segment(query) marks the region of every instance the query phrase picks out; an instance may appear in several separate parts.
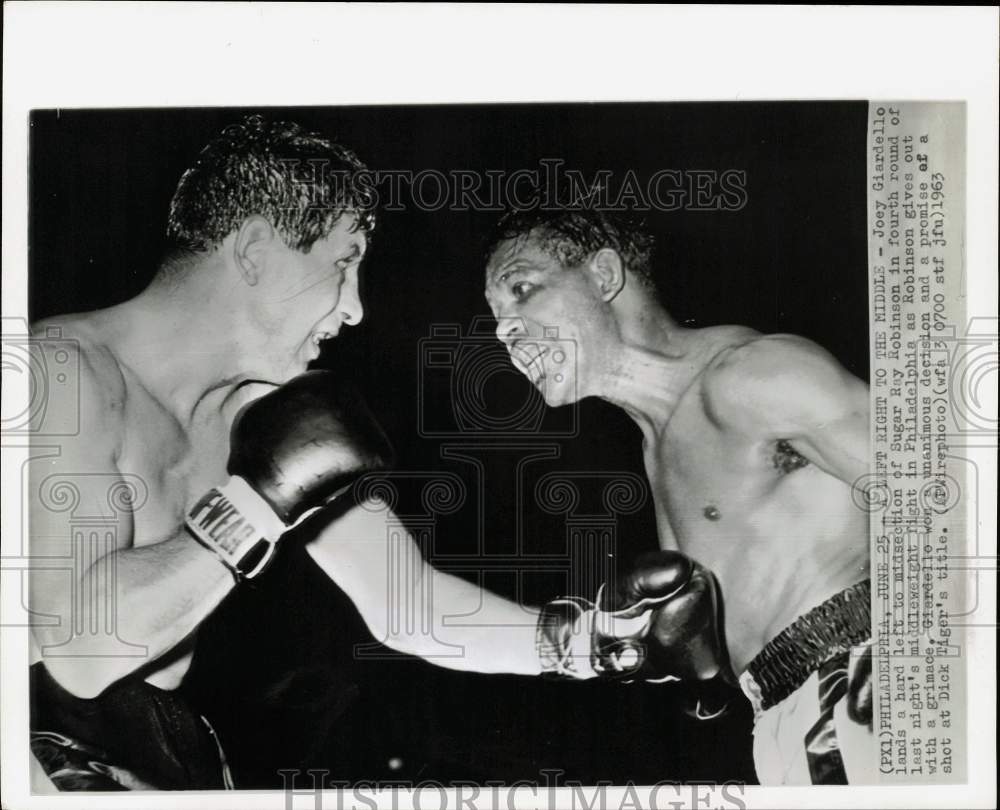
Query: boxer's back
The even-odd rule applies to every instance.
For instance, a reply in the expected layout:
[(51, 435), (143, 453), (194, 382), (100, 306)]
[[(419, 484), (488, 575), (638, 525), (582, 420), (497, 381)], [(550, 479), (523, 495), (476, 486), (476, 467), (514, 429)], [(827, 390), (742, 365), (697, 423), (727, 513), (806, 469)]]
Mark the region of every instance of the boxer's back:
[[(681, 398), (660, 439), (647, 447), (646, 464), (655, 499), (661, 538), (675, 537), (679, 548), (714, 571), (723, 587), (727, 640), (735, 668), (738, 672), (768, 640), (806, 610), (867, 575), (868, 543), (866, 515), (853, 504), (850, 482), (839, 476), (812, 447), (792, 418), (784, 419), (782, 408), (791, 416), (811, 408), (796, 399), (816, 396), (816, 391), (788, 385), (788, 371), (814, 350), (799, 339), (757, 338), (720, 350)], [(829, 394), (843, 398), (846, 411), (862, 396), (867, 403), (865, 385), (852, 377), (854, 384)], [(756, 392), (761, 384), (776, 386), (774, 401), (766, 408), (755, 407)], [(772, 365), (779, 372), (768, 382), (760, 374)]]

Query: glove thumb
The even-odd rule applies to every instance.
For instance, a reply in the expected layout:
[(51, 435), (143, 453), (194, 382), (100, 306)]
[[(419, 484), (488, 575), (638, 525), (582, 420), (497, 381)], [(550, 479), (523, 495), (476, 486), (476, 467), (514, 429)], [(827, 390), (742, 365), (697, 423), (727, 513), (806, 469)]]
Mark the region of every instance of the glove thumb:
[(665, 550), (645, 553), (637, 558), (631, 571), (618, 579), (607, 609), (615, 611), (622, 611), (626, 614), (641, 613), (652, 607), (652, 603), (671, 596), (683, 587), (689, 581), (693, 568), (692, 560), (680, 552)]

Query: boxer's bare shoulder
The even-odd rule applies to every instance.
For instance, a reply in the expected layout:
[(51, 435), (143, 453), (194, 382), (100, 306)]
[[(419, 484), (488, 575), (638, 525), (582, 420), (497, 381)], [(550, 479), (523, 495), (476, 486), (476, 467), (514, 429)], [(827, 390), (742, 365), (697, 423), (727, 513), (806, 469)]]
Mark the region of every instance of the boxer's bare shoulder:
[(71, 342), (78, 355), (79, 387), (72, 392), (78, 397), (77, 404), (81, 428), (73, 443), (79, 446), (77, 452), (87, 452), (101, 458), (115, 462), (120, 454), (124, 428), (123, 416), (126, 397), (125, 379), (113, 353), (97, 329), (90, 314), (53, 317), (36, 323), (32, 328), (34, 334), (44, 334), (47, 330), (56, 329), (61, 337)]
[[(715, 419), (727, 428), (756, 438), (780, 440), (798, 437), (802, 439), (846, 420), (859, 419), (867, 422), (868, 394), (866, 385), (843, 368), (829, 352), (807, 339), (791, 335), (767, 335), (723, 350), (714, 359), (704, 374), (703, 389), (706, 405)], [(779, 459), (779, 466), (795, 465), (795, 458)]]

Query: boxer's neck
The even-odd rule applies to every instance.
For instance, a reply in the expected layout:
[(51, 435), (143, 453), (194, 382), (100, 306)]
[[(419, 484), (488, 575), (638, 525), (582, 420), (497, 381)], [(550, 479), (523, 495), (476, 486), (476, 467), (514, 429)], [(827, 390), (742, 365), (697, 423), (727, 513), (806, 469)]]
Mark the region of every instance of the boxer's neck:
[(701, 355), (689, 346), (684, 333), (689, 330), (671, 330), (669, 335), (655, 344), (623, 343), (616, 347), (615, 360), (601, 383), (602, 398), (622, 408), (639, 426), (647, 437), (658, 434), (667, 423), (674, 412), (681, 397), (700, 370), (698, 357)]
[(585, 385), (591, 393), (622, 408), (639, 426), (647, 438), (659, 432), (669, 419), (690, 379), (688, 330), (678, 326), (660, 302), (643, 287), (628, 284), (611, 303), (615, 325), (598, 347), (588, 347), (588, 353), (594, 352), (592, 365)]
[(243, 356), (238, 307), (222, 293), (222, 286), (212, 279), (213, 268), (201, 268), (180, 283), (154, 283), (138, 296), (113, 309), (116, 325), (115, 353), (148, 391), (182, 422), (190, 421), (198, 407), (211, 398), (218, 398), (220, 404), (243, 379), (243, 366), (250, 363)]

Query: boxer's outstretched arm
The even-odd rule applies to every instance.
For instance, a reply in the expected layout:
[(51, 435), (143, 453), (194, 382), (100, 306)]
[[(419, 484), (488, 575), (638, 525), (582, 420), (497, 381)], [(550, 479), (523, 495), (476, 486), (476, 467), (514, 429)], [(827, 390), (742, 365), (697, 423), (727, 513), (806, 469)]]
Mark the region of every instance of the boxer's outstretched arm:
[(352, 599), (376, 639), (395, 650), (420, 657), (446, 668), (486, 673), (540, 674), (541, 668), (536, 646), (537, 610), (514, 603), (458, 577), (434, 569), (423, 557), (416, 542), (386, 505), (371, 500), (352, 509), (326, 526), (306, 548), (320, 567)]
[[(233, 578), (210, 551), (198, 544), (183, 528), (167, 538), (136, 538), (129, 491), (142, 492), (147, 483), (119, 473), (115, 460), (122, 430), (92, 375), (81, 376), (80, 433), (60, 440), (56, 448), (40, 448), (30, 466), (29, 532), (32, 563), (29, 605), (39, 615), (32, 631), (46, 667), (65, 689), (82, 698), (94, 697), (117, 680), (155, 660), (184, 640), (234, 586)], [(156, 504), (146, 503), (142, 508), (155, 510)]]

